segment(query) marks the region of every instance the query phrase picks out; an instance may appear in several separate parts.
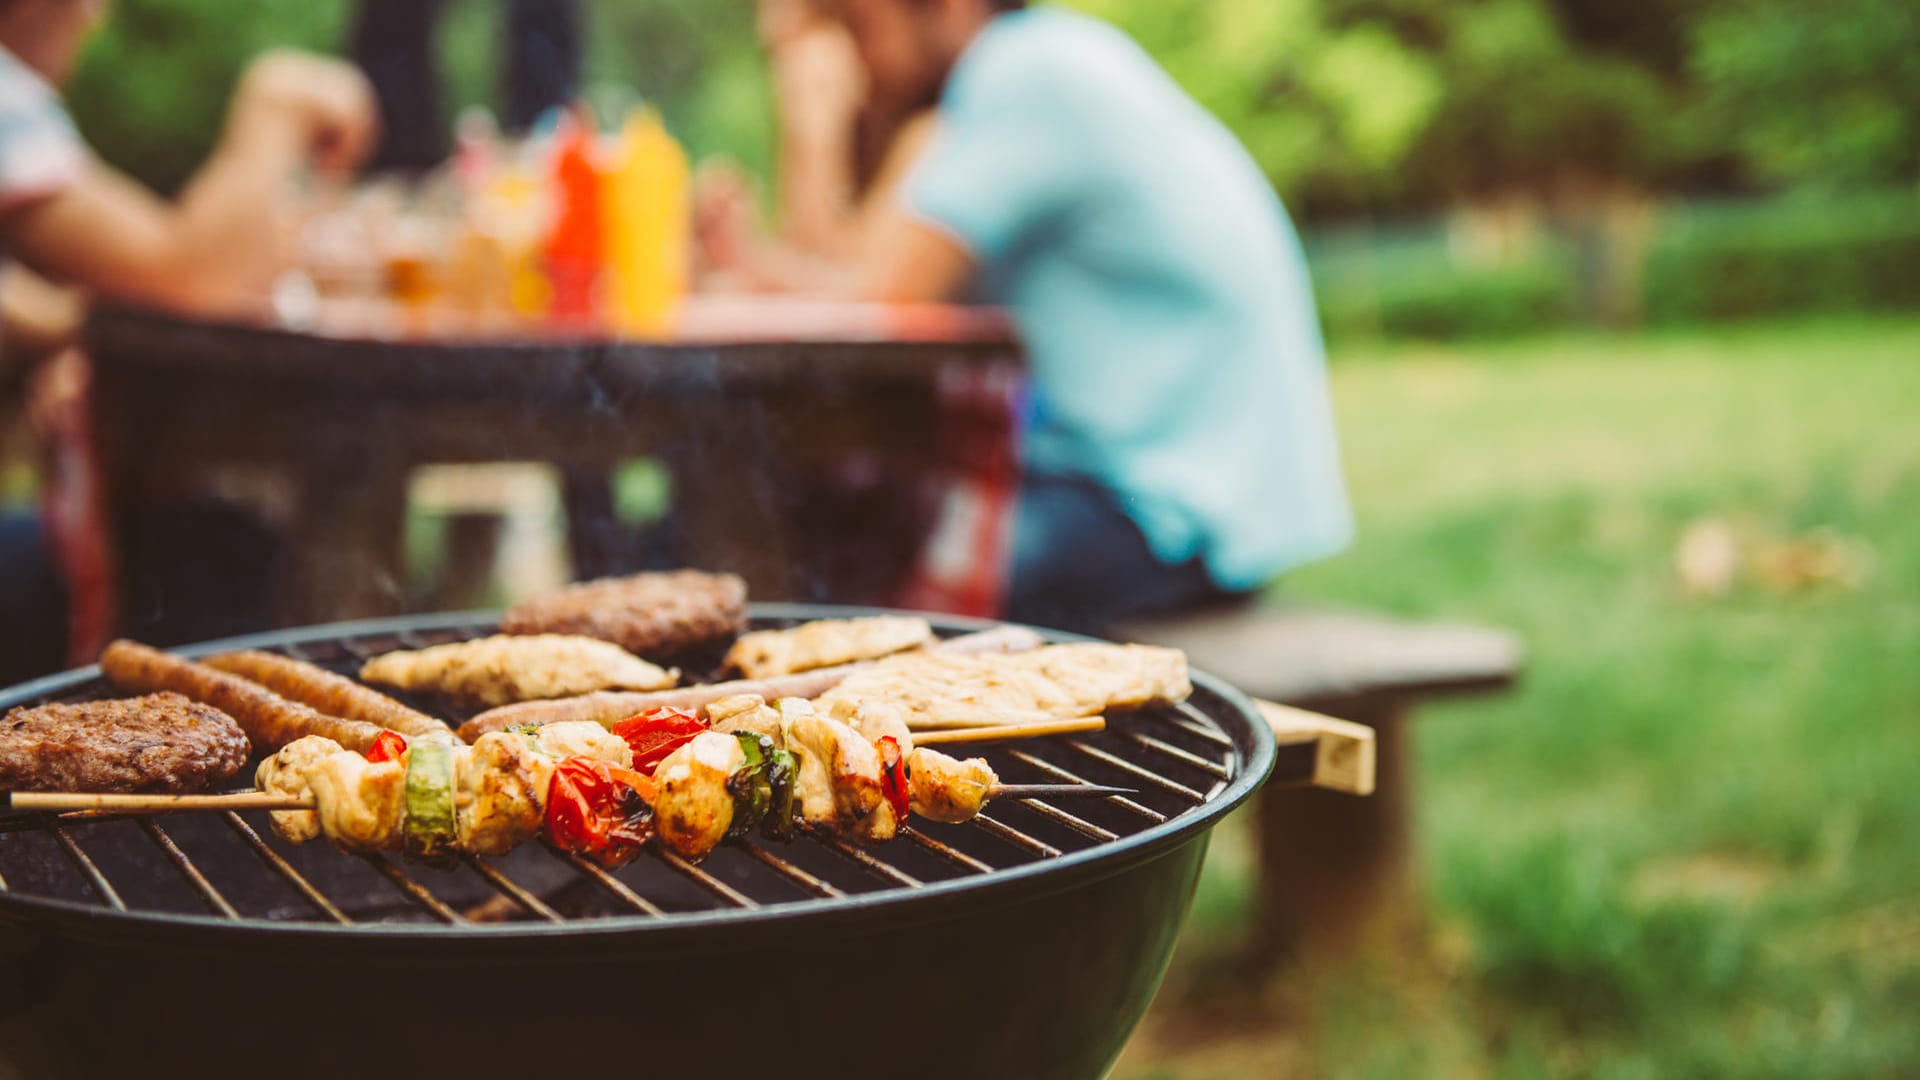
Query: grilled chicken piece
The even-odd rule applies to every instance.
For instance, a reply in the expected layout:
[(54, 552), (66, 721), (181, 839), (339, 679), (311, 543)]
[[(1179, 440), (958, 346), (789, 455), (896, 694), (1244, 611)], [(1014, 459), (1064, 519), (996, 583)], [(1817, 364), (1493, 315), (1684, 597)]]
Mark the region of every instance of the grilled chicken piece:
[(552, 764), (515, 735), (494, 732), (457, 751), (455, 810), (457, 845), (463, 851), (483, 855), (502, 855), (538, 834), (543, 823), (546, 786), (551, 777)]
[(890, 737), (896, 740), (903, 756), (911, 753), (914, 747), (913, 735), (906, 721), (907, 714), (901, 707), (889, 701), (877, 700), (854, 701), (844, 699), (831, 703), (828, 715), (852, 728), (870, 742), (877, 744), (880, 739)]
[(321, 830), (335, 846), (349, 853), (364, 854), (399, 848), (405, 823), (405, 766), (398, 761), (370, 762), (358, 753), (342, 751), (319, 758), (304, 771), (316, 802)]
[(671, 849), (686, 858), (698, 860), (712, 851), (724, 838), (733, 821), (734, 801), (727, 780), (747, 762), (745, 752), (735, 735), (707, 730), (665, 758), (656, 769), (654, 777), (660, 788), (654, 805), (655, 825), (659, 838)]
[(880, 758), (872, 743), (844, 723), (816, 712), (811, 703), (798, 699), (784, 699), (777, 704), (783, 720), (786, 746), (799, 757), (794, 797), (803, 821), (853, 835), (863, 835), (867, 820), (884, 801)]
[(931, 820), (948, 823), (964, 823), (978, 815), (997, 780), (996, 774), (984, 759), (975, 758), (962, 761), (928, 748), (918, 748), (909, 757), (912, 811)]
[(542, 726), (526, 736), (533, 749), (552, 758), (587, 757), (626, 767), (632, 766), (632, 749), (626, 741), (599, 724), (589, 721), (573, 721)]
[(1191, 692), (1185, 655), (1178, 650), (1142, 645), (1074, 644), (1049, 646), (1023, 653), (991, 655), (957, 655), (929, 652), (893, 657), (854, 673), (816, 700), (823, 708), (837, 713), (843, 702), (856, 706), (873, 701), (888, 701), (901, 709), (911, 727), (954, 727), (1054, 719), (1071, 719), (1155, 702), (1184, 700)]
[(708, 705), (705, 710), (711, 730), (735, 734), (748, 732), (767, 736), (774, 740), (776, 747), (784, 746), (784, 733), (780, 714), (759, 695), (743, 694), (720, 699)]
[(814, 621), (789, 629), (751, 632), (739, 637), (726, 656), (726, 665), (753, 679), (767, 678), (882, 657), (934, 642), (931, 625), (923, 618), (903, 616), (875, 616), (849, 619)]
[[(314, 796), (307, 777), (308, 771), (323, 758), (346, 751), (338, 742), (322, 736), (306, 736), (296, 740), (262, 761), (256, 772), (256, 785), (262, 792), (305, 799)], [(321, 834), (321, 820), (315, 811), (274, 811), (269, 815), (275, 831), (290, 842), (297, 844), (308, 842)]]
[(362, 667), (360, 678), (412, 691), (433, 691), (493, 707), (528, 700), (568, 697), (608, 689), (650, 691), (675, 685), (679, 672), (658, 667), (610, 643), (589, 637), (557, 635), (499, 636), (381, 655)]

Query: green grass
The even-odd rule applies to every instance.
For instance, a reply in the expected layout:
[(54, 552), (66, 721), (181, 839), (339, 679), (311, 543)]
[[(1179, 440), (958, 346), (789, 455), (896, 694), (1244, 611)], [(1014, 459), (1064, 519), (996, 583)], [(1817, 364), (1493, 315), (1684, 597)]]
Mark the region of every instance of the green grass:
[[(1317, 983), (1308, 1001), (1270, 992), (1224, 1035), (1171, 1040), (1219, 995), (1188, 961), (1119, 1076), (1193, 1079), (1288, 1072), (1349, 1076), (1893, 1076), (1920, 1072), (1920, 320), (1905, 319), (1744, 327), (1635, 338), (1565, 337), (1468, 348), (1381, 347), (1336, 358), (1335, 388), (1362, 533), (1351, 553), (1289, 579), (1290, 594), (1420, 616), (1471, 618), (1518, 629), (1531, 651), (1523, 686), (1506, 698), (1428, 707), (1417, 726), (1423, 871), (1436, 929), (1421, 955), (1376, 960)], [(1871, 546), (1871, 572), (1862, 585), (1787, 590), (1747, 581), (1722, 597), (1687, 597), (1673, 573), (1675, 542), (1691, 520), (1723, 517), (1744, 537), (1787, 537), (1823, 526)], [(1196, 902), (1191, 955), (1219, 948), (1250, 909), (1244, 839), (1230, 832)]]

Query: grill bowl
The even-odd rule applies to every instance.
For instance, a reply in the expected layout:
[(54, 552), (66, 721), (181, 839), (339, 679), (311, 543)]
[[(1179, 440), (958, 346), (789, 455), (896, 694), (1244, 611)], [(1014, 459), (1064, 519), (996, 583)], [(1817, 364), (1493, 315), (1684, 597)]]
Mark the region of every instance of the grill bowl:
[[(316, 845), (297, 849), (266, 839), (354, 922), (341, 926), (310, 905), (255, 901), (255, 881), (287, 891), (260, 856), (204, 815), (0, 833), (0, 1056), (25, 1076), (167, 1075), (402, 1076), (636, 1075), (750, 1076), (1093, 1077), (1106, 1071), (1156, 992), (1193, 892), (1211, 827), (1258, 788), (1274, 765), (1274, 740), (1244, 695), (1197, 671), (1189, 708), (1117, 716), (1095, 753), (1154, 764), (1169, 786), (1138, 782), (1140, 814), (1117, 805), (1062, 806), (1111, 839), (1090, 839), (1032, 808), (988, 809), (1052, 853), (1037, 853), (976, 826), (923, 828), (932, 845), (900, 839), (871, 853), (894, 877), (811, 838), (765, 850), (833, 891), (807, 891), (753, 859), (722, 851), (702, 871), (657, 864), (651, 855), (620, 875), (657, 913), (587, 910), (588, 917), (446, 925), (416, 899), (372, 901), (372, 891), (398, 892), (361, 862)], [(339, 624), (183, 648), (188, 656), (242, 647), (288, 650), (347, 671), (358, 652), (485, 633), (493, 616), (471, 614)], [(533, 878), (511, 857), (489, 868), (547, 898), (579, 887), (579, 871), (535, 849)], [(87, 668), (0, 693), (0, 707), (106, 692)], [(453, 911), (475, 884), (500, 901), (472, 866), (458, 879), (408, 867), (401, 874)], [(1064, 744), (1034, 754), (1100, 781), (1130, 781), (1112, 765)], [(870, 612), (816, 606), (755, 605), (756, 628)], [(1207, 774), (1177, 755), (1183, 737), (1189, 750), (1217, 747), (1219, 776), (1193, 804), (1170, 793)], [(237, 917), (220, 912), (166, 849), (171, 843)], [(935, 619), (943, 636), (987, 628), (990, 622)], [(1048, 779), (989, 753), (1009, 779)], [(199, 834), (222, 832), (225, 849)]]

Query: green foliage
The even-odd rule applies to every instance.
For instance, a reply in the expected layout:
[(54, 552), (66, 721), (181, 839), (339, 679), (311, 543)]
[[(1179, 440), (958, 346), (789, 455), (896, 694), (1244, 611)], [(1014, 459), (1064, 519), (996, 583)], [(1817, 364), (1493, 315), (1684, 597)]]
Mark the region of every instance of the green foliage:
[[(267, 48), (286, 45), (334, 53), (343, 47), (355, 4), (347, 0), (120, 0), (86, 52), (67, 96), (76, 121), (101, 157), (164, 191), (184, 182), (214, 143), (236, 76), (250, 57)], [(754, 31), (751, 0), (582, 0), (586, 48), (583, 81), (597, 105), (640, 98), (660, 104), (670, 124), (697, 155), (724, 153), (763, 173), (771, 165), (772, 102)], [(496, 0), (447, 0), (436, 44), (447, 124), (467, 104), (497, 105), (503, 5)]]
[(1424, 271), (1389, 272), (1374, 278), (1321, 280), (1317, 293), (1324, 330), (1331, 338), (1346, 339), (1380, 336), (1435, 340), (1486, 339), (1565, 325), (1577, 318), (1575, 279), (1556, 261), (1544, 260), (1526, 265), (1485, 269), (1446, 267)]
[(347, 5), (341, 0), (118, 0), (106, 24), (89, 43), (66, 95), (77, 124), (98, 154), (164, 191), (181, 184), (214, 144), (236, 76), (251, 56), (275, 45), (329, 50), (343, 36)]
[(1729, 130), (1754, 176), (1767, 181), (1834, 187), (1913, 182), (1920, 169), (1920, 6), (1909, 0), (1824, 0), (1816, 5), (1790, 0), (1758, 0), (1717, 10), (1698, 23), (1693, 69), (1706, 94), (1705, 115)]
[[(1911, 777), (1920, 753), (1920, 618), (1920, 441), (1905, 437), (1920, 390), (1920, 321), (1910, 317), (1699, 329), (1634, 337), (1561, 336), (1464, 347), (1350, 346), (1336, 354), (1332, 384), (1361, 528), (1353, 550), (1282, 583), (1287, 599), (1506, 625), (1527, 642), (1527, 671), (1510, 695), (1424, 707), (1414, 727), (1419, 843), (1435, 929), (1427, 949), (1335, 974), (1305, 997), (1309, 1018), (1245, 994), (1231, 1012), (1207, 1005), (1217, 986), (1154, 1006), (1171, 1031), (1204, 1033), (1116, 1075), (1204, 1079), (1215, 1075), (1721, 1077), (1905, 1076), (1920, 1057), (1920, 953), (1912, 946), (1920, 926), (1920, 790)], [(1864, 587), (1781, 592), (1754, 583), (1712, 600), (1681, 596), (1671, 570), (1677, 536), (1703, 513), (1773, 535), (1826, 526), (1873, 546), (1874, 568)], [(1276, 1044), (1262, 1060), (1316, 1059), (1285, 1071), (1217, 1068), (1226, 1051)]]
[(1649, 253), (1646, 274), (1647, 315), (1650, 321), (1670, 323), (1794, 312), (1836, 312), (1920, 309), (1920, 196), (1900, 193), (1838, 200), (1819, 198), (1781, 200), (1760, 213), (1752, 208), (1676, 210)]

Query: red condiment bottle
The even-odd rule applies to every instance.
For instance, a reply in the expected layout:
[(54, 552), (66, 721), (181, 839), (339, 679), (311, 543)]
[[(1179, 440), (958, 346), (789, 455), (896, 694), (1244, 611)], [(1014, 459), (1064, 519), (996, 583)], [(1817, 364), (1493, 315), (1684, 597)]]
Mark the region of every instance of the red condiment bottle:
[(594, 159), (595, 132), (589, 118), (577, 112), (566, 120), (558, 134), (553, 160), (552, 187), (556, 212), (544, 253), (551, 292), (548, 316), (552, 322), (571, 325), (591, 324), (597, 317), (600, 280), (604, 263), (601, 184), (601, 175)]

